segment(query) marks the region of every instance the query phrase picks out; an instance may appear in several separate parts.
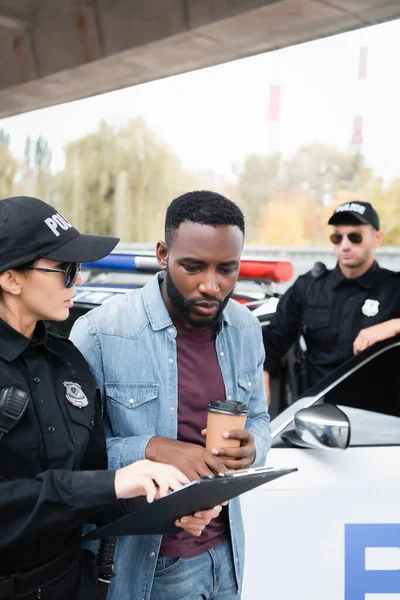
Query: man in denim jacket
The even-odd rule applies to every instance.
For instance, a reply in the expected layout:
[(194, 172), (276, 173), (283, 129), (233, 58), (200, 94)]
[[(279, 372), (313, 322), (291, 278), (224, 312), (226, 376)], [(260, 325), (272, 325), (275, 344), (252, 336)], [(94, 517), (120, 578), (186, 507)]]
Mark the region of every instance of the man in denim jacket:
[[(269, 420), (263, 382), (264, 353), (260, 325), (249, 310), (230, 299), (238, 276), (244, 237), (244, 216), (233, 202), (214, 192), (192, 192), (175, 199), (167, 210), (164, 241), (157, 244), (157, 256), (162, 272), (144, 287), (92, 311), (77, 321), (70, 337), (89, 362), (103, 396), (110, 468), (120, 468), (136, 460), (146, 458), (175, 465), (192, 480), (229, 469), (239, 469), (263, 465), (270, 445)], [(240, 600), (244, 562), (244, 536), (239, 499), (235, 498), (196, 538), (184, 531), (176, 536), (136, 536), (119, 538), (117, 546), (116, 561), (117, 576), (110, 588), (110, 600), (202, 600)], [(205, 450), (206, 405), (211, 401), (222, 399), (244, 402), (249, 410), (245, 429), (226, 432), (225, 437), (241, 440), (237, 448), (216, 448), (210, 453)]]

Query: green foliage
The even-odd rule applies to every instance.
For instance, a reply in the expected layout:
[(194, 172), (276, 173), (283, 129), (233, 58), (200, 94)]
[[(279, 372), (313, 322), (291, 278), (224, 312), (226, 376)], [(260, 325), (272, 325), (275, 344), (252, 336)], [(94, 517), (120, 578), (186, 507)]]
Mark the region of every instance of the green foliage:
[(321, 144), (313, 144), (301, 147), (292, 158), (285, 163), (285, 182), (289, 190), (298, 189), (307, 189), (315, 199), (322, 204), (327, 204), (339, 189), (357, 189), (359, 174), (363, 166), (363, 159), (359, 152), (341, 152), (334, 147)]
[(10, 137), (1, 127), (0, 130), (0, 144), (1, 144), (8, 148), (9, 147)]
[(59, 198), (63, 213), (83, 231), (118, 235), (124, 241), (153, 241), (163, 237), (163, 224), (166, 207), (173, 198), (191, 187), (195, 179), (183, 169), (177, 156), (156, 135), (146, 124), (143, 119), (139, 118), (116, 130), (104, 122), (100, 123), (98, 130), (68, 145), (66, 149), (66, 167), (59, 179)]
[(49, 168), (51, 163), (52, 155), (47, 141), (40, 135), (36, 140), (32, 140), (29, 135), (25, 141), (25, 147), (24, 154), (26, 166), (31, 169)]
[(0, 198), (8, 197), (13, 194), (14, 186), (18, 168), (18, 164), (8, 148), (10, 139), (4, 130), (0, 130)]

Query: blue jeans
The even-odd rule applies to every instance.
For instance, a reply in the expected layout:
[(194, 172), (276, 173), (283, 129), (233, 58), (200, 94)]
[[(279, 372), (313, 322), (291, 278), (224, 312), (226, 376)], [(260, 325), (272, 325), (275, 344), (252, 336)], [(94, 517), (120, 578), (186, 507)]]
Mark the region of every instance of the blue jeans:
[(234, 572), (231, 542), (227, 540), (215, 547), (195, 557), (189, 558), (175, 558), (159, 557), (157, 563), (152, 586), (151, 600), (240, 600), (240, 595), (237, 590)]

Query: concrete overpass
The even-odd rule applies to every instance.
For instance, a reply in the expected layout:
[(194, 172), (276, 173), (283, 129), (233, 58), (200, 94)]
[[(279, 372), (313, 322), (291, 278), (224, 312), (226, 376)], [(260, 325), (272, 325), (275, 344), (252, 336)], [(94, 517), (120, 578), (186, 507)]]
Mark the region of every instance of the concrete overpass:
[(133, 85), (322, 37), (399, 17), (400, 0), (0, 0), (0, 118)]

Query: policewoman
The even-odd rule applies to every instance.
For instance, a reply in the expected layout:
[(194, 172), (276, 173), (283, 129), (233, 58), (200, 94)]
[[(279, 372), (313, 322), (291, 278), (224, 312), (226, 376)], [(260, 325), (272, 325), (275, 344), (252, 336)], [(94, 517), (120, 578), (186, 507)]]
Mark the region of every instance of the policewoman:
[(298, 278), (282, 297), (270, 325), (263, 330), (266, 359), (264, 367), (267, 392), (269, 388), (269, 377), (278, 369), (281, 359), (302, 333), (306, 346), (304, 379), (301, 393), (327, 375), (349, 358), (376, 342), (400, 333), (400, 278), (398, 273), (380, 267), (375, 259), (376, 248), (381, 245), (383, 238), (378, 214), (370, 203), (355, 201), (338, 206), (328, 222), (332, 227), (331, 239), (338, 263), (333, 270), (329, 270), (321, 263), (317, 263), (317, 268)]
[(83, 523), (101, 518), (100, 509), (115, 507), (119, 498), (130, 498), (144, 493), (151, 502), (157, 492), (153, 481), (159, 485), (159, 495), (165, 494), (169, 488), (176, 489), (187, 479), (175, 468), (143, 460), (116, 471), (107, 471), (106, 449), (94, 379), (83, 357), (70, 341), (47, 333), (43, 320), (61, 321), (67, 318), (72, 307), (76, 288), (82, 281), (80, 274), (81, 262), (99, 259), (109, 253), (118, 242), (117, 238), (81, 234), (51, 206), (32, 197), (14, 197), (0, 201), (0, 599), (93, 600), (98, 599), (97, 580), (93, 558), (87, 551), (82, 552), (79, 543)]

